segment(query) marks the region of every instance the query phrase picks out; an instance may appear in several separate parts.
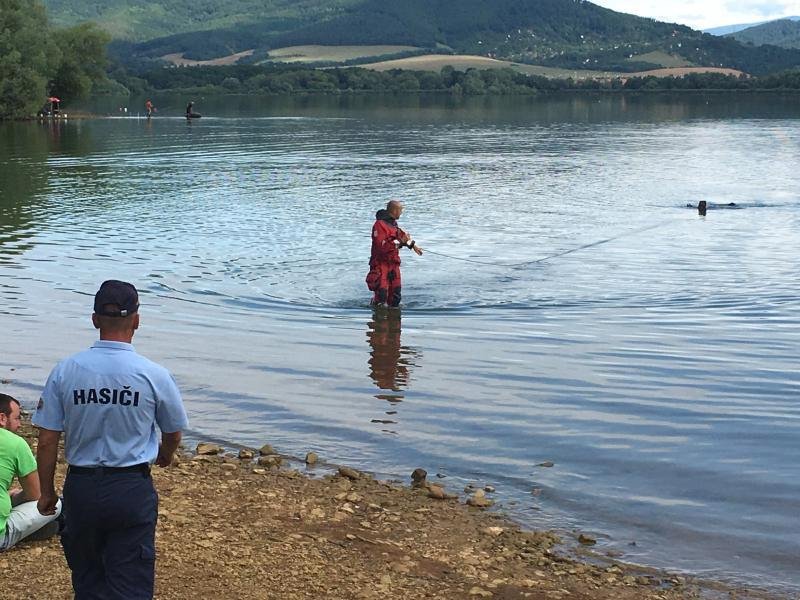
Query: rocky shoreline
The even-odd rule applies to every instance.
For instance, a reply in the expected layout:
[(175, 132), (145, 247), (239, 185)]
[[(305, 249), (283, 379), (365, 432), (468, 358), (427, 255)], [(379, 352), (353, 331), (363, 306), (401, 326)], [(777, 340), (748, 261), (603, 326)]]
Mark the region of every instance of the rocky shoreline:
[[(558, 536), (551, 532), (526, 532), (501, 516), (483, 509), (491, 504), (484, 489), (471, 490), (466, 503), (440, 485), (428, 483), (423, 470), (415, 470), (411, 487), (377, 480), (367, 474), (342, 466), (319, 478), (291, 468), (271, 446), (229, 454), (214, 444), (199, 444), (195, 452), (182, 452), (170, 469), (153, 469), (155, 484), (160, 494), (156, 599), (214, 598), (219, 600), (320, 598), (361, 600), (395, 598), (480, 598), (552, 600), (574, 599), (667, 600), (698, 598), (769, 598), (763, 594), (715, 586), (619, 563), (576, 560), (557, 551)], [(57, 539), (26, 543), (0, 555), (0, 589), (5, 599), (71, 599), (69, 572)], [(19, 433), (35, 446), (35, 430), (26, 422)], [(59, 490), (67, 466), (60, 460), (56, 479)], [(312, 466), (318, 458), (311, 452), (304, 461)]]

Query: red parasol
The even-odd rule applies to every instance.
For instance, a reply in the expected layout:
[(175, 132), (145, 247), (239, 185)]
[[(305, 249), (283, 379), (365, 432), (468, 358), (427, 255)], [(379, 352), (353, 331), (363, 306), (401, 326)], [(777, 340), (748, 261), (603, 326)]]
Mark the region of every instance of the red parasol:
[(59, 102), (59, 104), (61, 100), (59, 98), (55, 97), (49, 97), (48, 100), (48, 102)]

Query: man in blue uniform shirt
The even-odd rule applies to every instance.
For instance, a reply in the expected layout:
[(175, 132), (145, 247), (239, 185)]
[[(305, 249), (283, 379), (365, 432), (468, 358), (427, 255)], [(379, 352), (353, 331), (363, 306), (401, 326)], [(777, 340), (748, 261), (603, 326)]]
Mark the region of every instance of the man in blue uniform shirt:
[[(158, 498), (150, 476), (151, 463), (164, 467), (169, 466), (188, 422), (178, 388), (168, 370), (136, 353), (131, 342), (139, 323), (138, 294), (133, 284), (113, 280), (104, 282), (95, 296), (93, 322), (101, 337), (91, 348), (66, 359), (53, 368), (32, 422), (40, 428), (37, 459), (42, 491), (38, 506), (41, 515), (53, 514), (57, 499), (53, 483), (60, 435), (65, 434), (65, 457), (69, 466), (63, 490), (66, 526), (62, 534), (62, 544), (71, 573), (76, 600), (135, 600), (152, 598), (154, 585), (155, 543)], [(162, 433), (159, 445), (157, 428)]]

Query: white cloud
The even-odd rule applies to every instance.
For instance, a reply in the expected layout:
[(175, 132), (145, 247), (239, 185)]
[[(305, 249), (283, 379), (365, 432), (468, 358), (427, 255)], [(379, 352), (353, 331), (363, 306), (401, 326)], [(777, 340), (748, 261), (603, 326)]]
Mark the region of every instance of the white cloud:
[(614, 10), (653, 18), (661, 21), (674, 22), (687, 25), (697, 29), (703, 29), (724, 25), (755, 22), (776, 19), (787, 16), (800, 16), (800, 0), (776, 1), (751, 0), (592, 0), (597, 4)]

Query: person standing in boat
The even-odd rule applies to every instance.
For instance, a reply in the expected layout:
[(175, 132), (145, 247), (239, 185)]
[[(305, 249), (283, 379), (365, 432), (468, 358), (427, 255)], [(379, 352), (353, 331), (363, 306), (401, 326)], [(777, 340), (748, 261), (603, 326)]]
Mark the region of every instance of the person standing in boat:
[(192, 118), (193, 114), (193, 101), (190, 101), (187, 106), (186, 109), (186, 118)]
[(372, 301), (372, 306), (384, 306), (395, 307), (399, 306), (401, 299), (401, 281), (399, 248), (406, 247), (414, 251), (417, 255), (421, 256), (423, 251), (410, 236), (397, 225), (397, 221), (402, 214), (404, 208), (402, 203), (398, 200), (392, 200), (387, 203), (386, 209), (379, 210), (376, 214), (376, 220), (372, 229), (372, 238), (371, 255), (369, 264), (370, 270), (366, 278), (366, 282), (369, 290), (375, 292)]
[(154, 106), (151, 100), (149, 99), (148, 99), (145, 104), (146, 114), (147, 118), (151, 118), (154, 111)]

